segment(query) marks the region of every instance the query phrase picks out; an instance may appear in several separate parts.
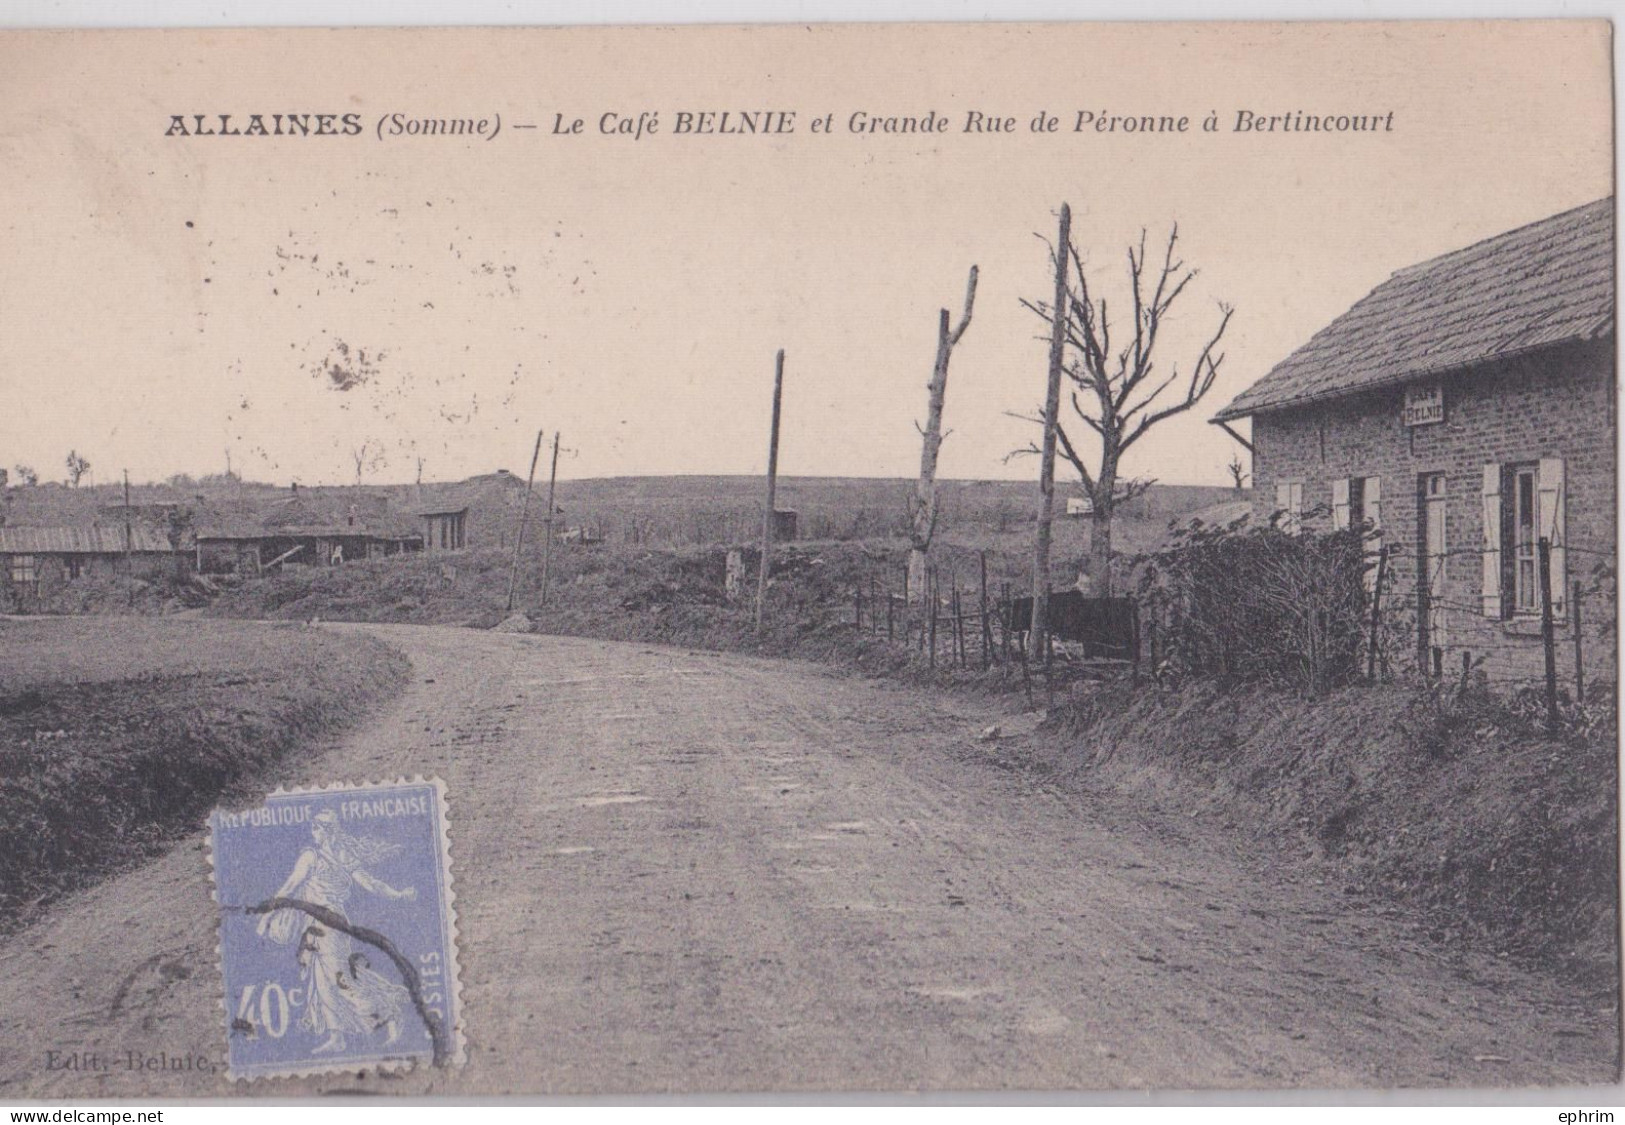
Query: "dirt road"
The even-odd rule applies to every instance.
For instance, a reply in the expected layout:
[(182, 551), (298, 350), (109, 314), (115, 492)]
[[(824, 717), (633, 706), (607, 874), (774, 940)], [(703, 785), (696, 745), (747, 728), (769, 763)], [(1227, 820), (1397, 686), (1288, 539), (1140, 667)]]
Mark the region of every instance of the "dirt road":
[[(1020, 766), (1019, 741), (977, 742), (991, 706), (842, 678), (807, 666), (586, 641), (407, 627), (374, 627), (411, 656), (416, 670), (407, 697), (366, 730), (287, 765), (287, 785), (438, 773), (449, 785), (469, 1063), (459, 1071), (255, 1083), (256, 1094), (352, 1090), (543, 1094), (789, 1090), (1582, 1084), (1614, 1079), (1614, 1011), (1495, 959), (1445, 958), (1396, 921), (1357, 911), (1329, 889), (1263, 872), (1193, 832), (1145, 820), (1119, 802), (1056, 792)], [(199, 843), (83, 894), (0, 947), (0, 1100), (157, 1092), (184, 1097), (242, 1091), (207, 1070), (131, 1071), (128, 1055), (222, 1058), (223, 1036), (208, 869)], [(103, 1074), (60, 1068), (73, 1051), (117, 1061)]]

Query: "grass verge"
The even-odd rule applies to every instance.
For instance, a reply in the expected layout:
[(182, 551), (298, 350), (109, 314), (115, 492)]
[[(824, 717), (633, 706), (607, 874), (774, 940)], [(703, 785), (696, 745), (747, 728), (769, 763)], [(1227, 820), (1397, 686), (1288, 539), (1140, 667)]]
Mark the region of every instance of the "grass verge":
[(332, 734), (405, 685), (410, 667), (404, 656), (376, 641), (293, 627), (267, 627), (228, 622), (79, 618), (0, 622), (0, 870), (0, 929), (26, 923), (46, 903), (161, 851), (181, 836), (193, 834), (221, 795), (264, 777), (277, 760), (296, 747)]
[(1308, 861), (1351, 896), (1371, 896), (1420, 908), (1430, 937), (1441, 944), (1473, 946), (1617, 985), (1619, 908), (1616, 713), (1612, 699), (1575, 714), (1556, 737), (1544, 733), (1538, 708), (1480, 691), (1457, 693), (1401, 686), (1353, 687), (1316, 699), (1263, 690), (1226, 692), (1211, 683), (1191, 683), (1174, 690), (1094, 691), (1054, 710), (1041, 743), (1050, 767), (1075, 781), (1143, 796), (1163, 812), (1197, 818), (1252, 838), (1254, 854)]

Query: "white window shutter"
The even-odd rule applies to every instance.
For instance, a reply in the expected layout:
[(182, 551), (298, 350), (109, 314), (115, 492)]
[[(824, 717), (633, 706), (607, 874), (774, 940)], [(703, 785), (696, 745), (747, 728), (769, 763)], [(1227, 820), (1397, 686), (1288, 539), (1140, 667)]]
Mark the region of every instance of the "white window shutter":
[(1281, 513), (1278, 520), (1278, 526), (1287, 531), (1291, 531), (1291, 485), (1287, 482), (1278, 482), (1275, 487), (1275, 508), (1277, 513)]
[(1333, 528), (1337, 531), (1348, 530), (1350, 521), (1350, 481), (1345, 478), (1339, 478), (1332, 481), (1333, 505)]
[(1501, 581), (1502, 575), (1502, 499), (1501, 495), (1502, 467), (1498, 464), (1486, 464), (1483, 468), (1482, 501), (1483, 521), (1482, 570), (1482, 612), (1485, 617), (1500, 619), (1505, 615)]
[(1567, 578), (1566, 573), (1566, 495), (1565, 468), (1563, 459), (1540, 460), (1538, 480), (1538, 522), (1539, 534), (1550, 542), (1550, 558), (1553, 616), (1563, 616), (1566, 611)]

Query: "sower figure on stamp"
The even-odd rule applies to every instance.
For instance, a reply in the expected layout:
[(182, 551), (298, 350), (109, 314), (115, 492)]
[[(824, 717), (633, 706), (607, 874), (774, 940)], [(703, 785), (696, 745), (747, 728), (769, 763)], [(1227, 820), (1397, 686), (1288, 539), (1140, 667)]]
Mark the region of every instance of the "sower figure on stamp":
[[(298, 959), (307, 1000), (298, 1025), (306, 1031), (328, 1036), (313, 1052), (345, 1051), (347, 1032), (370, 1035), (384, 1029), (386, 1045), (399, 1039), (401, 1015), (411, 1001), (407, 989), (369, 968), (366, 955), (356, 950), (350, 935), (334, 931), (299, 911), (284, 908), (261, 917), (258, 933), (284, 945), (298, 935)], [(348, 919), (346, 907), (353, 885), (388, 899), (416, 899), (415, 888), (394, 889), (365, 869), (397, 851), (397, 846), (345, 833), (333, 809), (318, 812), (311, 821), (314, 846), (304, 849), (275, 897), (292, 898), (329, 909)]]

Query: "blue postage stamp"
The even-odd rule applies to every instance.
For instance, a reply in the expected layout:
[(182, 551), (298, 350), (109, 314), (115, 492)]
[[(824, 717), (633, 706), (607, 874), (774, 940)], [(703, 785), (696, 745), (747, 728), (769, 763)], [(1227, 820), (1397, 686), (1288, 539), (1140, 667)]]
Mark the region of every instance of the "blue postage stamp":
[(456, 924), (450, 874), (444, 785), (439, 779), (276, 791), (255, 808), (215, 811), (210, 818), (210, 844), (220, 922), (220, 961), (224, 979), (229, 1075), (234, 1078), (289, 1076), (424, 1063), (456, 1066), (463, 1058), (456, 956)]

